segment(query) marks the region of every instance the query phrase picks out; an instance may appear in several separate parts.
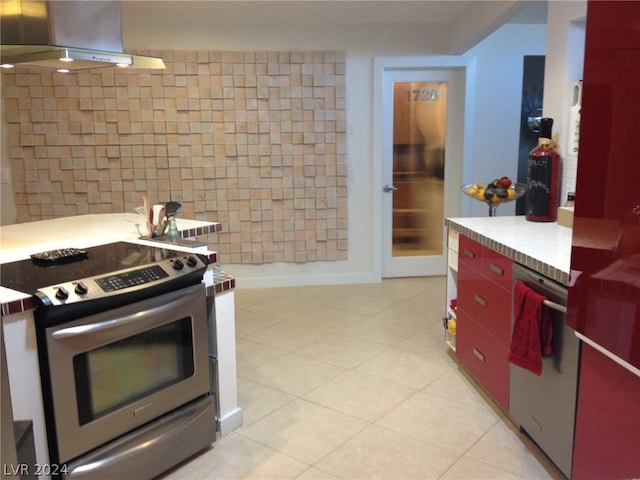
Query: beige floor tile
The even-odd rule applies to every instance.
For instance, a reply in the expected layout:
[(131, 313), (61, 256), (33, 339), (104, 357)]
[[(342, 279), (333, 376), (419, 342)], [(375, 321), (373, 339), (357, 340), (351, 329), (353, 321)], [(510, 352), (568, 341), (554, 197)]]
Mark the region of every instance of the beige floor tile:
[(258, 368), (247, 372), (241, 376), (257, 383), (297, 396), (302, 395), (345, 372), (345, 369), (302, 356), (292, 354), (288, 354)]
[(293, 352), (304, 346), (309, 344), (334, 332), (339, 328), (332, 324), (325, 324), (315, 321), (305, 321), (299, 319), (284, 321), (253, 332), (244, 336), (245, 339)]
[(395, 383), (403, 385), (419, 390), (423, 388), (442, 375), (449, 373), (452, 367), (444, 361), (433, 357), (422, 356), (394, 348), (390, 348), (359, 365), (355, 370)]
[(289, 456), (267, 447), (238, 434), (230, 434), (215, 442), (213, 449), (209, 450), (174, 469), (161, 478), (165, 480), (196, 480), (269, 479), (274, 480), (295, 478), (301, 473), (308, 469), (308, 465)]
[(448, 470), (438, 479), (443, 480), (470, 480), (474, 479), (481, 480), (526, 480), (526, 478), (485, 463), (472, 459), (467, 456), (463, 456)]
[(341, 335), (349, 336), (363, 340), (387, 346), (392, 346), (401, 342), (414, 335), (425, 327), (413, 322), (409, 322), (397, 323), (382, 316), (373, 316), (365, 319), (339, 331)]
[(411, 397), (375, 423), (376, 424), (431, 444), (436, 445), (461, 455), (473, 445), (495, 424), (499, 421), (498, 416), (484, 408), (475, 407), (421, 392)]
[(307, 345), (297, 350), (295, 353), (312, 358), (334, 365), (349, 369), (354, 367), (384, 350), (386, 348), (382, 345), (338, 334), (332, 334)]
[(299, 399), (285, 405), (271, 414), (243, 429), (239, 434), (307, 463), (313, 464), (341, 445), (366, 427), (367, 423), (349, 416), (330, 409), (304, 400)]
[[(443, 360), (448, 361), (447, 354), (447, 346), (444, 340), (444, 330), (441, 322), (435, 327), (427, 328), (415, 333), (394, 345), (395, 348), (406, 351), (425, 356), (434, 356)], [(455, 364), (455, 360), (451, 359), (451, 365)]]
[(314, 313), (315, 308), (309, 308), (310, 304), (303, 300), (296, 300), (289, 297), (276, 296), (265, 301), (248, 306), (242, 309), (253, 313), (267, 315), (275, 318), (279, 318), (283, 321), (292, 320), (303, 320), (309, 315)]
[(457, 455), (442, 448), (424, 443), (378, 426), (372, 425), (363, 431), (320, 461), (316, 466), (345, 479), (382, 479), (389, 480), (412, 479), (436, 479), (457, 459)]
[(423, 284), (423, 290), (418, 294), (406, 300), (407, 304), (422, 306), (425, 310), (433, 309), (434, 305), (441, 304), (443, 306), (446, 298), (446, 278), (442, 276), (437, 276), (433, 277), (428, 277), (427, 281)]
[(395, 302), (392, 307), (401, 313), (414, 315), (426, 318), (441, 318), (443, 313), (442, 308), (436, 308), (436, 305), (440, 304), (444, 306), (445, 298), (442, 294), (434, 295), (428, 295), (432, 297), (438, 297), (429, 300), (425, 300), (425, 296), (429, 294), (420, 294), (418, 295), (413, 295), (406, 300)]
[(417, 296), (422, 296), (426, 292), (435, 288), (442, 290), (439, 286), (443, 281), (439, 278), (438, 279), (432, 278), (423, 277), (419, 278), (398, 278), (391, 281), (386, 281), (362, 285), (358, 292), (363, 295), (386, 298), (396, 303), (405, 303)]
[(243, 409), (242, 413), (243, 417), (243, 426), (249, 425), (269, 414), (296, 398), (295, 397), (283, 392), (242, 378), (238, 378), (238, 404)]
[(331, 306), (337, 309), (367, 315), (373, 315), (388, 309), (398, 302), (383, 296), (377, 296), (367, 295), (360, 293), (355, 293), (350, 295), (337, 298), (331, 302)]
[(383, 311), (371, 316), (373, 319), (381, 318), (393, 323), (394, 325), (406, 328), (412, 328), (416, 330), (421, 330), (433, 324), (434, 319), (441, 319), (442, 316), (439, 311), (437, 317), (433, 312), (410, 306), (404, 303), (398, 303)]
[(249, 371), (267, 364), (287, 354), (287, 350), (283, 350), (259, 343), (246, 340), (242, 338), (237, 338), (236, 345), (237, 373), (241, 375)]
[(236, 335), (239, 337), (243, 337), (251, 333), (266, 327), (273, 325), (282, 321), (282, 318), (274, 317), (245, 310), (236, 309)]
[(526, 478), (540, 480), (553, 478), (537, 460), (532, 452), (519, 437), (508, 423), (501, 421), (495, 424), (466, 454), (467, 457), (489, 464), (514, 473)]
[(472, 381), (458, 369), (452, 369), (450, 373), (439, 377), (423, 389), (423, 392), (458, 402), (475, 407), (483, 408), (494, 413), (494, 408), (480, 392)]
[(283, 295), (295, 301), (300, 301), (316, 305), (331, 305), (335, 299), (350, 295), (358, 292), (363, 288), (363, 284), (348, 284), (346, 285), (325, 285), (297, 287), (284, 287), (278, 289)]
[(385, 280), (372, 284), (252, 289), (235, 289), (239, 404), (243, 408), (244, 426), (216, 442), (214, 446), (165, 475), (167, 480), (262, 479), (353, 480), (371, 478), (394, 480), (425, 479), (505, 480), (561, 478), (558, 472), (474, 386), (445, 347), (442, 323), (446, 284), (444, 276)]
[(318, 468), (314, 467), (310, 467), (310, 468), (306, 470), (295, 479), (298, 480), (339, 480), (339, 477), (333, 475)]
[(308, 310), (305, 319), (310, 322), (317, 323), (322, 326), (336, 330), (336, 331), (347, 327), (363, 320), (367, 318), (367, 316), (359, 313), (343, 311), (333, 307), (324, 305), (320, 305)]
[(412, 395), (416, 394), (417, 390), (405, 386), (392, 383), (367, 374), (356, 371), (350, 371), (326, 383), (306, 394), (302, 397), (308, 400), (370, 422), (375, 421)]
[(236, 309), (242, 309), (271, 300), (277, 297), (285, 296), (286, 293), (276, 288), (236, 288), (234, 291), (234, 301)]

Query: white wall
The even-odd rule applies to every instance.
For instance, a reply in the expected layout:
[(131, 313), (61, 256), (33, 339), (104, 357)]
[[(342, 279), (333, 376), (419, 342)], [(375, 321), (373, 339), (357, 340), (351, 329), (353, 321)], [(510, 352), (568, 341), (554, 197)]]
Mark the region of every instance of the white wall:
[[(238, 279), (238, 286), (337, 283), (379, 281), (375, 236), (381, 234), (373, 229), (374, 220), (380, 213), (373, 208), (372, 146), (373, 62), (374, 57), (442, 55), (448, 53), (451, 31), (441, 26), (395, 25), (379, 26), (330, 25), (213, 25), (203, 16), (191, 15), (189, 22), (163, 17), (150, 8), (148, 13), (139, 17), (127, 13), (127, 2), (123, 2), (123, 34), (126, 49), (223, 50), (339, 50), (347, 52), (347, 101), (349, 181), (349, 260), (340, 262), (316, 262), (307, 264), (229, 265), (221, 258), (221, 264)], [(469, 98), (475, 98), (465, 130), (466, 134), (465, 157), (469, 159), (463, 166), (463, 177), (460, 182), (484, 181), (495, 176), (515, 175), (516, 167), (522, 67), (522, 56), (544, 53), (545, 27), (540, 25), (506, 25), (465, 55), (474, 57), (476, 77), (471, 86), (475, 90)], [(486, 205), (465, 198), (460, 215), (487, 215)], [(498, 212), (506, 215), (513, 206), (503, 205)]]
[[(476, 58), (476, 82), (469, 87), (474, 89), (473, 96), (475, 100), (472, 116), (467, 122), (468, 128), (466, 133), (468, 148), (471, 153), (463, 167), (463, 183), (487, 183), (497, 177), (508, 176), (513, 179), (517, 178), (520, 130), (520, 116), (522, 95), (523, 57), (527, 55), (546, 55), (546, 27), (542, 25), (513, 25), (507, 24), (473, 48), (466, 55)], [(488, 216), (488, 205), (465, 197), (462, 204), (462, 216)], [(515, 202), (499, 206), (497, 211), (498, 215), (513, 215), (515, 211)]]
[[(375, 267), (374, 236), (381, 234), (373, 229), (375, 215), (380, 215), (373, 207), (372, 162), (372, 66), (374, 57), (442, 55), (447, 53), (450, 33), (441, 27), (397, 26), (362, 26), (208, 25), (206, 19), (187, 24), (150, 16), (143, 18), (127, 17), (126, 4), (123, 10), (124, 38), (127, 49), (144, 48), (186, 50), (293, 50), (301, 49), (347, 51), (347, 99), (349, 182), (349, 260), (342, 262), (317, 262), (305, 264), (227, 265), (223, 257), (219, 260), (226, 270), (237, 278), (238, 286), (249, 286), (340, 283), (380, 281)], [(470, 134), (467, 147), (471, 160), (464, 168), (462, 181), (478, 181), (504, 175), (515, 175), (517, 168), (522, 67), (522, 55), (545, 54), (545, 25), (507, 25), (492, 35), (467, 54), (477, 58), (477, 78), (474, 86), (477, 103), (474, 117), (469, 120), (467, 130)], [(463, 205), (462, 215), (487, 215), (487, 205), (469, 201)], [(504, 205), (502, 213), (508, 213)]]
[(205, 20), (187, 25), (152, 17), (143, 19), (126, 17), (126, 7), (123, 14), (125, 44), (128, 49), (153, 47), (157, 49), (192, 50), (338, 50), (347, 52), (347, 112), (349, 179), (348, 187), (349, 257), (345, 262), (317, 262), (302, 264), (228, 265), (222, 257), (219, 262), (228, 272), (236, 277), (238, 286), (274, 286), (278, 285), (344, 283), (380, 281), (374, 271), (373, 236), (380, 233), (373, 231), (373, 204), (365, 199), (372, 199), (372, 58), (378, 56), (441, 54), (447, 48), (448, 34), (443, 27), (389, 26), (254, 25), (208, 25)]
[(569, 111), (572, 99), (572, 84), (583, 77), (585, 28), (587, 4), (586, 0), (578, 1), (559, 1), (549, 2), (547, 43), (554, 48), (549, 48), (546, 59), (543, 107), (544, 116), (554, 118), (554, 139), (558, 144), (558, 150), (563, 160), (561, 202), (565, 201), (567, 192), (571, 191), (575, 192), (577, 165), (577, 155), (567, 152), (566, 148)]

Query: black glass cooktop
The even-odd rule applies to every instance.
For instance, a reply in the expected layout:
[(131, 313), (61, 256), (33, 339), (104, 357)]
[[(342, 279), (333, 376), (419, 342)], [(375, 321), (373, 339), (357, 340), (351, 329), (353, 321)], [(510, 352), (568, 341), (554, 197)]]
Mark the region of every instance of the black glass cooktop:
[(150, 264), (180, 255), (180, 253), (172, 250), (123, 242), (119, 242), (83, 249), (87, 253), (70, 260), (55, 262), (43, 262), (30, 259), (0, 265), (0, 285), (4, 287), (30, 294), (35, 293), (37, 289), (61, 283), (109, 273), (116, 271)]

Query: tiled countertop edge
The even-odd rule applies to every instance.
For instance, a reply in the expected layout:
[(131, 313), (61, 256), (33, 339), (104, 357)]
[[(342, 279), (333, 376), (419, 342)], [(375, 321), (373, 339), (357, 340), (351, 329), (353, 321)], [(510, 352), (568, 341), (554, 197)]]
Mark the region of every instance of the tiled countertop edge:
[(216, 222), (209, 225), (193, 228), (182, 230), (179, 231), (181, 238), (189, 238), (201, 235), (220, 232), (222, 230), (221, 223)]
[(445, 219), (445, 226), (503, 255), (504, 256), (564, 285), (569, 285), (569, 273), (561, 270), (523, 253), (500, 242), (483, 235), (470, 228), (461, 225), (450, 219)]
[(207, 286), (207, 296), (213, 296), (220, 293), (231, 290), (235, 288), (235, 278), (230, 275), (223, 270), (217, 265), (214, 265), (213, 268), (214, 281), (212, 286)]
[(0, 304), (0, 309), (2, 316), (34, 310), (35, 308), (35, 301), (33, 296), (27, 296), (27, 297), (20, 299), (10, 301)]

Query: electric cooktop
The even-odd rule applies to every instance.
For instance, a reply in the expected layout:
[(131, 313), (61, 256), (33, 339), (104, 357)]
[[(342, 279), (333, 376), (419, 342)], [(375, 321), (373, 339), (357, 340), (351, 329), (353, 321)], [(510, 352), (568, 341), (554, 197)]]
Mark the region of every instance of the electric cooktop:
[(106, 275), (112, 272), (155, 264), (168, 260), (181, 258), (188, 254), (168, 249), (153, 247), (125, 242), (118, 242), (109, 244), (86, 248), (77, 253), (73, 252), (67, 257), (50, 258), (49, 252), (44, 252), (44, 255), (32, 255), (31, 259), (23, 260), (0, 265), (0, 285), (4, 287), (30, 294), (34, 294), (37, 290), (42, 288), (81, 280), (90, 277)]
[(118, 242), (80, 250), (73, 248), (54, 250), (31, 255), (30, 259), (0, 265), (0, 285), (35, 296), (36, 304), (35, 316), (37, 324), (48, 326), (142, 300), (202, 282), (209, 260), (206, 256), (125, 242)]

